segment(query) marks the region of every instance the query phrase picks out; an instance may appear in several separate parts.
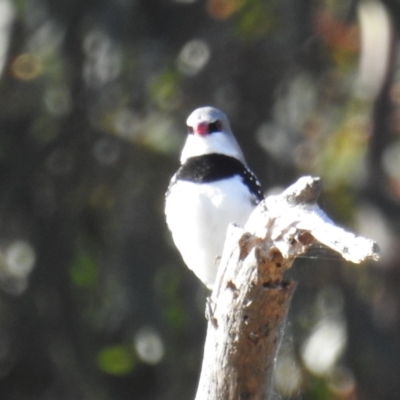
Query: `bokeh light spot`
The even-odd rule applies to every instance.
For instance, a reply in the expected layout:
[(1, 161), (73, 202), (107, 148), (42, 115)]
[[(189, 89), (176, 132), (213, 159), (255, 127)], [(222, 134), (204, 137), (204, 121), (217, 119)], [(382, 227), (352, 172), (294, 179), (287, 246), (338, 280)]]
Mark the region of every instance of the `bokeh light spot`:
[(208, 62), (210, 58), (210, 50), (208, 45), (204, 40), (194, 39), (185, 44), (180, 53), (178, 57), (178, 68), (180, 72), (186, 75), (191, 76), (195, 75), (203, 69)]
[(245, 2), (245, 0), (208, 0), (207, 6), (207, 10), (210, 16), (216, 19), (227, 19), (236, 12), (241, 9)]
[(100, 86), (117, 78), (121, 71), (121, 51), (119, 47), (108, 35), (101, 31), (95, 31), (88, 33), (84, 41), (84, 47), (86, 55), (86, 59), (84, 67), (84, 77), (88, 85), (93, 87)]
[(5, 252), (5, 257), (7, 269), (9, 273), (14, 277), (19, 278), (23, 278), (27, 277), (32, 270), (35, 264), (36, 258), (36, 253), (32, 245), (27, 242), (23, 241), (15, 241), (9, 246)]
[(25, 81), (30, 81), (36, 79), (40, 74), (42, 69), (39, 60), (33, 54), (25, 53), (20, 55), (15, 58), (11, 65), (11, 71), (14, 78)]
[(302, 356), (305, 364), (309, 370), (318, 375), (323, 375), (329, 372), (334, 367), (337, 360), (344, 350), (347, 340), (345, 322), (341, 319), (326, 318), (320, 322), (311, 334), (305, 343), (302, 349)]
[(150, 364), (158, 364), (164, 356), (164, 345), (160, 336), (153, 328), (148, 327), (144, 327), (137, 331), (134, 337), (134, 346), (140, 359), (145, 363)]
[(302, 372), (299, 366), (295, 360), (292, 354), (282, 355), (276, 359), (275, 375), (275, 386), (281, 395), (287, 396), (291, 396), (299, 392), (302, 382)]
[(70, 111), (71, 107), (71, 102), (70, 95), (68, 90), (64, 88), (60, 88), (54, 87), (56, 88), (50, 88), (47, 92), (44, 97), (45, 104), (49, 112), (54, 115), (59, 116), (66, 114)]

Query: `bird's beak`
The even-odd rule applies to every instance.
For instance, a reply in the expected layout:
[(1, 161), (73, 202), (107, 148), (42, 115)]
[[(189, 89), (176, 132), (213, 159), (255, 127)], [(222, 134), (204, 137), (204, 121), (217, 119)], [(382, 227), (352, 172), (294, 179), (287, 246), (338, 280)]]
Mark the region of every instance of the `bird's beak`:
[(194, 126), (194, 133), (200, 136), (204, 136), (208, 134), (208, 124), (205, 122), (199, 122), (198, 124)]

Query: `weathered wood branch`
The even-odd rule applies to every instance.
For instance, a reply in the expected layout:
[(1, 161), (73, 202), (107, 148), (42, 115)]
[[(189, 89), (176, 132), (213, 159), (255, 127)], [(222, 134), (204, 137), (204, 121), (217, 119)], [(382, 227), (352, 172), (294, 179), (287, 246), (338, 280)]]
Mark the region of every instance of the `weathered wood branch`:
[(379, 255), (378, 245), (371, 240), (353, 235), (336, 226), (316, 204), (321, 188), (320, 179), (311, 177), (303, 177), (279, 196), (272, 196), (263, 201), (252, 214), (244, 230), (232, 225), (228, 230), (224, 251), (219, 267), (216, 284), (208, 303), (207, 313), (209, 321), (201, 375), (196, 400), (230, 400), (249, 399), (254, 400), (269, 399), (272, 392), (272, 381), (274, 362), (296, 282), (285, 280), (285, 273), (291, 266), (296, 257), (305, 253), (309, 247), (316, 243), (321, 243), (339, 253), (347, 260), (358, 263), (368, 259), (378, 259)]

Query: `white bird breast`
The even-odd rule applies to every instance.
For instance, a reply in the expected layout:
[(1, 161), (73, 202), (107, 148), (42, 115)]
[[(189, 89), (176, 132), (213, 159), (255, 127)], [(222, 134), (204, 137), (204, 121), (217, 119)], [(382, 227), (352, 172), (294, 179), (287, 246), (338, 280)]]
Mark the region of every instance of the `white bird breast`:
[(216, 258), (222, 254), (227, 228), (231, 222), (243, 227), (255, 207), (250, 192), (238, 175), (228, 179), (207, 183), (194, 183), (186, 181), (179, 181), (171, 187), (167, 198), (165, 211), (168, 226), (172, 233), (174, 242), (187, 265), (210, 290), (215, 280), (217, 269)]

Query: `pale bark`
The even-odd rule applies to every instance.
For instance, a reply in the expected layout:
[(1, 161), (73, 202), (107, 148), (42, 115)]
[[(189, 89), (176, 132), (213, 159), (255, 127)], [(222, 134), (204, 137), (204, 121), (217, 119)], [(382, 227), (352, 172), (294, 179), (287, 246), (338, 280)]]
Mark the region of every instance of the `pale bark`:
[(346, 259), (357, 263), (369, 259), (375, 259), (379, 257), (377, 245), (371, 240), (356, 236), (335, 226), (316, 204), (320, 191), (320, 182), (318, 178), (303, 177), (279, 196), (269, 197), (259, 205), (250, 218), (244, 230), (232, 225), (228, 230), (224, 251), (219, 267), (215, 287), (207, 305), (208, 328), (201, 375), (196, 400), (259, 400), (269, 399), (272, 393), (272, 381), (274, 362), (296, 282), (285, 280), (284, 274), (291, 266), (296, 257), (305, 253), (310, 246), (316, 243), (321, 243), (341, 254)]

